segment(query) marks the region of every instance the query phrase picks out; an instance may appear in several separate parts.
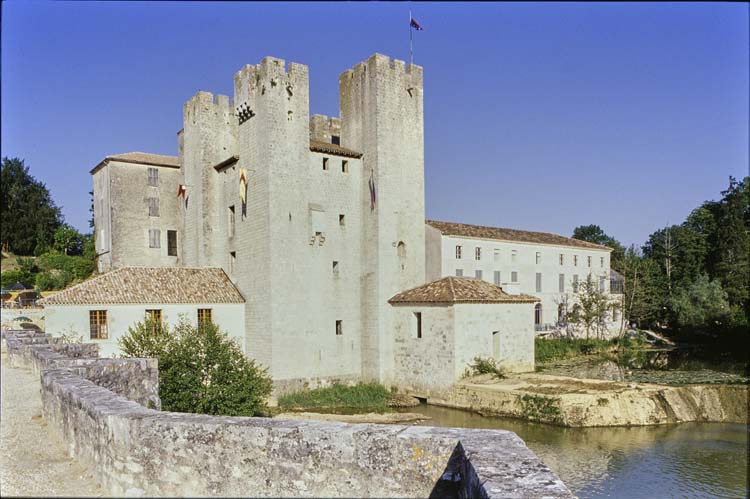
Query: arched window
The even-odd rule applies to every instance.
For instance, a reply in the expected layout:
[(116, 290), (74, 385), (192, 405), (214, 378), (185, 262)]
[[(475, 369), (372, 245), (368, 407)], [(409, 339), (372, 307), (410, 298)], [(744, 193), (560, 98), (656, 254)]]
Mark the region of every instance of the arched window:
[(542, 323), (542, 305), (538, 302), (534, 307), (534, 321), (535, 325), (541, 325)]
[(405, 244), (403, 241), (399, 241), (397, 245), (397, 253), (399, 260), (400, 269), (404, 271), (406, 260), (405, 262), (406, 254), (406, 249)]

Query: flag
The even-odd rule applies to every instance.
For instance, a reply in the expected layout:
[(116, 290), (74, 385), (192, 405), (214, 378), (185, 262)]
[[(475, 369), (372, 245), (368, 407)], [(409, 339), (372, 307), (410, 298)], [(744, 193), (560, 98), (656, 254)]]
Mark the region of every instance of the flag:
[(376, 206), (376, 186), (373, 174), (373, 172), (371, 169), (371, 174), (368, 184), (369, 182), (369, 186), (371, 197), (371, 211), (375, 211), (374, 210)]
[(247, 211), (247, 187), (248, 189), (247, 180), (247, 170), (244, 168), (240, 168), (239, 172), (240, 176), (239, 181), (239, 185), (241, 205), (241, 215), (243, 219), (246, 217)]
[(418, 31), (423, 30), (425, 29), (412, 17), (410, 20), (410, 27), (413, 28)]
[(182, 197), (184, 198), (185, 209), (188, 205), (188, 198), (186, 190), (186, 186), (182, 184), (180, 184), (178, 188), (177, 198)]

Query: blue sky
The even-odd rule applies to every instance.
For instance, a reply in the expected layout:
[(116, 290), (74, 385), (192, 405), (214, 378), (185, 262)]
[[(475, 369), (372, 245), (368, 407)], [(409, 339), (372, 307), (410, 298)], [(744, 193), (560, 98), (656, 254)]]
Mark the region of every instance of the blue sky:
[(90, 171), (105, 155), (133, 151), (176, 154), (176, 133), (181, 127), (182, 104), (199, 90), (232, 95), (233, 75), (244, 63), (257, 64), (266, 54), (309, 65), (311, 113), (338, 115), (338, 74), (376, 52), (408, 61), (408, 8), (426, 30), (415, 34), (415, 62), (425, 67), (425, 165), (427, 218), (569, 234), (576, 225), (596, 223), (624, 244), (642, 244), (650, 233), (668, 223), (680, 223), (702, 200), (718, 198), (731, 176), (742, 177), (748, 172), (748, 4), (736, 3), (601, 4), (579, 3), (297, 3), (63, 2), (7, 1), (2, 3), (2, 155), (24, 157), (33, 175), (47, 184), (70, 224), (88, 231)]

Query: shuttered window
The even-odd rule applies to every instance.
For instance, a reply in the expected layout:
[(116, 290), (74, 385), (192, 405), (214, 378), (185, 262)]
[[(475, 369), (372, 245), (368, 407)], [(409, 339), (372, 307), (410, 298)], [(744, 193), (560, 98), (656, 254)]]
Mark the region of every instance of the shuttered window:
[(149, 229), (149, 247), (152, 248), (160, 248), (160, 230), (158, 229)]
[(559, 274), (559, 292), (565, 292), (565, 274)]
[(500, 286), (501, 282), (501, 271), (494, 271), (494, 284), (498, 286)]
[(151, 186), (158, 186), (158, 169), (156, 168), (148, 168), (148, 185)]
[(536, 273), (536, 292), (542, 292), (542, 274), (540, 273)]
[(159, 217), (159, 198), (154, 197), (150, 197), (149, 199), (148, 197), (148, 202), (149, 216), (154, 217)]

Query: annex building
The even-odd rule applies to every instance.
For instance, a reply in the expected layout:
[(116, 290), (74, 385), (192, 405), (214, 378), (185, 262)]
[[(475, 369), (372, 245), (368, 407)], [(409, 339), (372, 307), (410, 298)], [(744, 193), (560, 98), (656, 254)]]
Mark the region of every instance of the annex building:
[[(589, 271), (600, 278), (609, 274), (609, 249), (559, 236), (431, 221), (425, 222), (423, 68), (376, 54), (339, 75), (340, 116), (309, 115), (308, 67), (268, 56), (257, 65), (247, 65), (234, 75), (234, 98), (200, 91), (184, 105), (182, 129), (177, 133), (177, 157), (133, 152), (108, 156), (93, 169), (95, 234), (99, 273), (140, 272), (137, 279), (150, 280), (150, 269), (169, 282), (168, 269), (205, 268), (223, 272), (242, 298), (243, 314), (231, 320), (241, 323), (238, 339), (245, 353), (268, 367), (279, 391), (327, 381), (378, 380), (386, 384), (428, 387), (453, 383), (475, 356), (494, 357), (512, 371), (532, 370), (535, 313), (538, 326), (550, 322), (558, 314), (553, 295)], [(77, 300), (78, 315), (98, 322), (113, 320), (99, 311), (120, 305)], [(217, 301), (207, 290), (205, 299), (192, 299), (204, 310)], [(72, 306), (52, 296), (46, 306), (59, 309)], [(143, 296), (142, 310), (158, 310), (158, 303)], [(47, 330), (54, 334), (68, 323), (52, 319)], [(176, 300), (174, 287), (159, 298), (165, 303)], [(187, 311), (191, 320), (198, 321), (197, 305)], [(221, 313), (214, 307), (212, 319), (219, 324)], [(57, 311), (49, 317), (72, 317)], [(78, 286), (94, 286), (95, 278)]]

